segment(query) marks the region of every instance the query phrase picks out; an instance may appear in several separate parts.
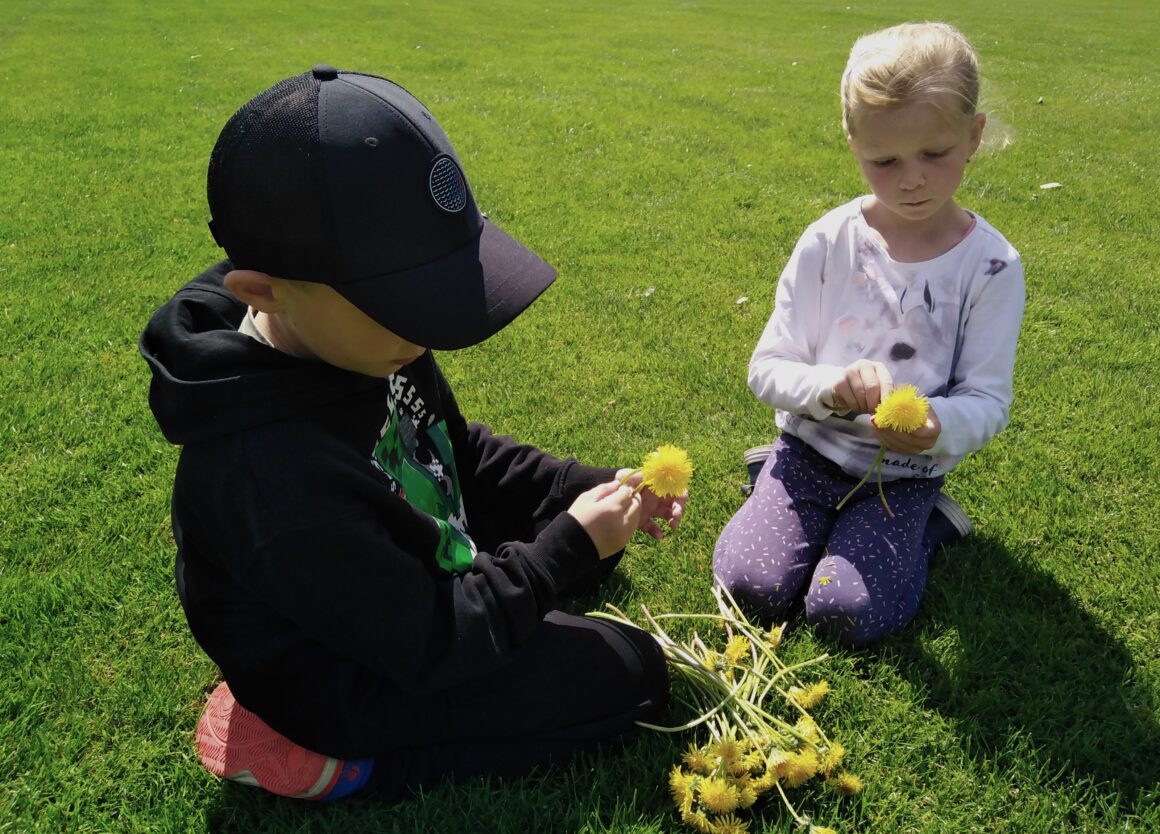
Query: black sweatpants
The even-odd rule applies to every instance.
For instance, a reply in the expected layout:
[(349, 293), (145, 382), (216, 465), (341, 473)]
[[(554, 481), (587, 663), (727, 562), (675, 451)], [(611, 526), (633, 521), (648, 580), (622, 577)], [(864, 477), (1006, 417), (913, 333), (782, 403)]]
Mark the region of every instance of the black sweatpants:
[[(418, 723), (415, 713), (398, 719), (412, 722), (406, 735), (412, 743), (380, 750), (374, 757), (374, 769), (369, 789), (383, 799), (401, 799), (417, 788), (431, 786), (446, 778), (488, 774), (516, 777), (542, 765), (565, 762), (578, 751), (635, 734), (637, 720), (656, 720), (667, 702), (668, 678), (665, 659), (654, 639), (643, 631), (594, 618), (574, 616), (558, 611), (549, 613), (536, 635), (514, 655), (511, 664), (495, 675), (425, 699), (421, 713), (427, 718)], [(356, 741), (364, 749), (369, 740), (364, 737)]]

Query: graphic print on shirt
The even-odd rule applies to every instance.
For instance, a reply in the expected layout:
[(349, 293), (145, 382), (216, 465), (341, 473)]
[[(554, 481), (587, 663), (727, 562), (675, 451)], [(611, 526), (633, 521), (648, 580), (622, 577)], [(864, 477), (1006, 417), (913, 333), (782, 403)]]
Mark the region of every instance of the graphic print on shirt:
[(445, 421), (430, 419), (422, 399), (404, 375), (396, 374), (390, 378), (389, 414), (373, 453), (373, 464), (389, 478), (392, 491), (414, 507), (431, 516), (439, 527), (440, 538), (434, 555), (437, 565), (450, 572), (463, 572), (470, 569), (477, 550), (467, 530), (465, 512), (452, 448)]
[(948, 348), (954, 344), (957, 315), (956, 304), (936, 297), (936, 286), (941, 279), (921, 264), (903, 264), (892, 262), (876, 243), (858, 230), (855, 268), (850, 277), (857, 306), (841, 313), (835, 322), (837, 330), (846, 336), (845, 350), (850, 359), (865, 358), (886, 363), (897, 383), (905, 382), (916, 385), (926, 396), (943, 396), (947, 390), (950, 369), (944, 366), (950, 357)]

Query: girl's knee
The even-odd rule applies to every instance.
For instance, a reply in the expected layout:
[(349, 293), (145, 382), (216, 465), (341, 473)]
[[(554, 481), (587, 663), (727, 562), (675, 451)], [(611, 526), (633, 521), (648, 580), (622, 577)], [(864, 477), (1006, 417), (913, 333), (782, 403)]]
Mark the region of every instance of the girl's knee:
[(873, 602), (864, 594), (859, 597), (844, 598), (832, 596), (821, 599), (812, 596), (806, 599), (806, 618), (808, 623), (820, 631), (832, 636), (846, 647), (863, 647), (876, 643), (901, 629), (908, 620), (901, 620)]
[(772, 578), (765, 574), (755, 572), (730, 570), (721, 570), (714, 566), (714, 580), (716, 584), (728, 591), (741, 609), (764, 623), (768, 623), (784, 616), (795, 600), (795, 595), (801, 591), (796, 587), (789, 587), (782, 577)]

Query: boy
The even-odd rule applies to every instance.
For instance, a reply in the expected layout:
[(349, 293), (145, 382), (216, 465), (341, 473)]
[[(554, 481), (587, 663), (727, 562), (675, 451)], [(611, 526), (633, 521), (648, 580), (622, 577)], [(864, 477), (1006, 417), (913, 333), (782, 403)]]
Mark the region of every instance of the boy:
[(139, 346), (153, 373), (149, 403), (168, 439), (183, 446), (175, 480), (172, 509), (178, 591), (193, 634), (224, 674), (198, 726), (199, 756), (210, 771), (288, 796), (334, 800), (372, 783), (392, 799), (451, 774), (517, 774), (627, 732), (662, 708), (668, 691), (665, 662), (652, 639), (640, 631), (556, 611), (561, 595), (590, 587), (609, 571), (635, 529), (663, 536), (658, 520), (675, 530), (685, 504), (616, 484), (621, 472), (561, 460), (465, 421), (429, 349), (459, 349), (482, 341), (509, 323), (556, 278), (553, 269), (481, 216), (448, 138), (428, 111), (406, 91), (386, 79), (319, 66), (257, 95), (227, 122), (211, 155), (208, 177), (211, 230), (228, 257), (186, 286), (151, 318)]

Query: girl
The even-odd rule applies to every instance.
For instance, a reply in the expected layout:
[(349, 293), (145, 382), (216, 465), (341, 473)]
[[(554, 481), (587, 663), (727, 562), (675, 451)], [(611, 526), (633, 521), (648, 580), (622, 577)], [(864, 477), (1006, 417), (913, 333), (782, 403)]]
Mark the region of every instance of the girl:
[[(1025, 297), (1019, 254), (985, 219), (956, 205), (954, 197), (969, 159), (979, 146), (986, 119), (977, 109), (979, 82), (977, 55), (962, 34), (947, 24), (900, 25), (860, 38), (854, 45), (840, 86), (846, 140), (872, 192), (833, 210), (807, 228), (780, 277), (774, 311), (749, 362), (749, 385), (760, 400), (775, 409), (780, 435), (758, 476), (751, 496), (723, 530), (714, 552), (714, 577), (744, 605), (771, 620), (804, 596), (807, 620), (852, 645), (867, 645), (898, 630), (913, 618), (924, 591), (928, 559), (939, 540), (927, 527), (952, 519), (961, 535), (971, 530), (969, 520), (940, 490), (944, 475), (967, 453), (980, 449), (1008, 422), (1015, 351)], [(912, 434), (876, 428), (870, 416), (881, 400), (900, 384), (912, 384), (930, 400), (927, 423)], [(885, 447), (884, 488), (893, 516), (885, 510), (872, 477), (839, 510), (837, 505), (871, 467), (880, 445)]]

